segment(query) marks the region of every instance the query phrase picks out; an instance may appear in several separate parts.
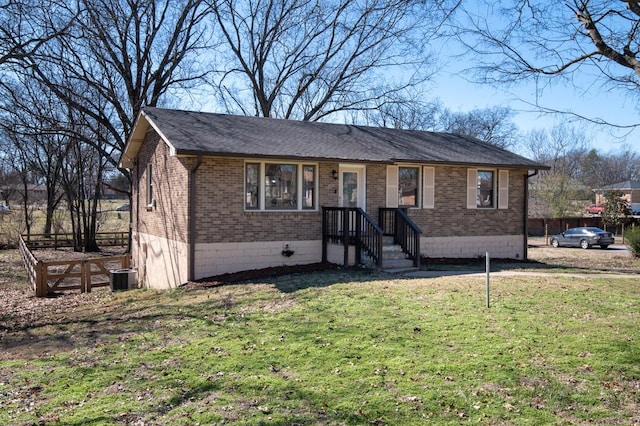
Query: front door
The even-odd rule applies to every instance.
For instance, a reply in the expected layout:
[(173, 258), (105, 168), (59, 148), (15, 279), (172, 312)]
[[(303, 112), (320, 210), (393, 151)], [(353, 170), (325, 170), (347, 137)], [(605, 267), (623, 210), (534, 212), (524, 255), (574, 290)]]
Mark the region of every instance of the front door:
[(364, 172), (364, 167), (340, 167), (339, 183), (340, 189), (340, 196), (339, 203), (340, 207), (359, 207), (364, 209), (364, 182), (363, 178)]

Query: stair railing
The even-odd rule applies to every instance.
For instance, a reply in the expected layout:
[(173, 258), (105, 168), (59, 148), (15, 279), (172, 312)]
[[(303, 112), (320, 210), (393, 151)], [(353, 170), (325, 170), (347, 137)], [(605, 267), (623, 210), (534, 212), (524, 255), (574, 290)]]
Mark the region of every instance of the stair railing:
[(422, 233), (421, 229), (407, 216), (406, 209), (398, 208), (379, 208), (379, 223), (383, 230), (384, 236), (393, 236), (394, 242), (400, 246), (408, 258), (412, 260), (415, 267), (420, 268), (420, 236)]
[(344, 265), (348, 265), (348, 249), (350, 245), (355, 245), (356, 264), (362, 264), (362, 253), (365, 252), (374, 262), (378, 268), (382, 268), (382, 258), (383, 232), (381, 227), (365, 212), (361, 208), (347, 207), (322, 207), (323, 216), (322, 225), (322, 236), (323, 240), (322, 255), (323, 262), (327, 261), (327, 243), (340, 244), (344, 246)]

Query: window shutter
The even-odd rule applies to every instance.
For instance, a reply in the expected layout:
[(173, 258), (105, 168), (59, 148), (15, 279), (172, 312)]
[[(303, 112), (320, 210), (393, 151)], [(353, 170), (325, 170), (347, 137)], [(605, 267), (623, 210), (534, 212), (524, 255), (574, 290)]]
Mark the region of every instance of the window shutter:
[(477, 209), (477, 191), (478, 193), (477, 186), (478, 185), (477, 178), (477, 169), (467, 169), (467, 209)]
[(387, 180), (386, 207), (394, 208), (398, 207), (399, 200), (398, 185), (398, 180), (399, 166), (387, 166)]
[(498, 209), (508, 209), (508, 201), (509, 179), (509, 170), (499, 170), (498, 185), (499, 188), (498, 193)]
[(433, 209), (435, 206), (435, 167), (424, 166), (423, 169), (423, 191), (422, 196), (423, 204), (423, 208), (428, 209)]

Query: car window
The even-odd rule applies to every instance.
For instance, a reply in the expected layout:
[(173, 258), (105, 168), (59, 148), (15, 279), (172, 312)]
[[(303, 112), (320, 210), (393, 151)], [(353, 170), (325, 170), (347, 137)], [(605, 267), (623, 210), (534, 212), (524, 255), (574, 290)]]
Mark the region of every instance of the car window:
[(566, 231), (565, 234), (566, 235), (573, 235), (577, 232), (573, 229), (570, 229)]

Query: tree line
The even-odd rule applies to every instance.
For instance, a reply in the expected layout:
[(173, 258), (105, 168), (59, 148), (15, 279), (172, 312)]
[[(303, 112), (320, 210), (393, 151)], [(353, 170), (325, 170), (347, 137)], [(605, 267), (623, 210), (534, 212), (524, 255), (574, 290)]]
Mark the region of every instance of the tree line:
[[(509, 108), (495, 107), (463, 112), (453, 111), (429, 96), (429, 83), (438, 68), (438, 51), (444, 40), (457, 39), (473, 54), (474, 72), (511, 73), (503, 64), (512, 62), (524, 66), (505, 45), (523, 48), (527, 39), (513, 44), (505, 35), (497, 38), (488, 30), (491, 19), (481, 19), (459, 0), (325, 0), (12, 0), (0, 3), (0, 174), (25, 190), (35, 182), (46, 188), (46, 234), (50, 233), (55, 209), (64, 203), (70, 214), (77, 250), (97, 250), (98, 201), (107, 185), (127, 193), (131, 177), (116, 166), (142, 106), (176, 107), (199, 110), (205, 108), (228, 113), (302, 120), (335, 120), (372, 125), (455, 132), (479, 138), (511, 150), (523, 149), (541, 162), (553, 161), (565, 174), (572, 148), (559, 147), (555, 133), (522, 135), (512, 121), (514, 114)], [(527, 13), (539, 20), (541, 12), (553, 13), (553, 2), (544, 10), (533, 10), (533, 6), (513, 0), (506, 3), (519, 7), (519, 20), (527, 22)], [(571, 179), (596, 179), (584, 159), (579, 171), (569, 172)], [(615, 162), (616, 155), (594, 152), (583, 155), (591, 161)], [(26, 232), (31, 232), (28, 196), (22, 198)], [(573, 5), (584, 15), (594, 2), (582, 1)], [(484, 55), (489, 47), (502, 52), (502, 56)], [(603, 13), (602, 19), (591, 18), (595, 27), (610, 15)], [(571, 128), (556, 131), (573, 139)], [(496, 58), (495, 66), (487, 68), (486, 59)], [(601, 54), (620, 64), (608, 50)], [(592, 37), (592, 43), (599, 47), (603, 43)], [(586, 38), (594, 32), (585, 26)], [(636, 12), (637, 5), (631, 3), (630, 12)], [(518, 74), (529, 78), (533, 71)], [(598, 176), (601, 183), (610, 177)], [(522, 23), (523, 33), (530, 28)]]

